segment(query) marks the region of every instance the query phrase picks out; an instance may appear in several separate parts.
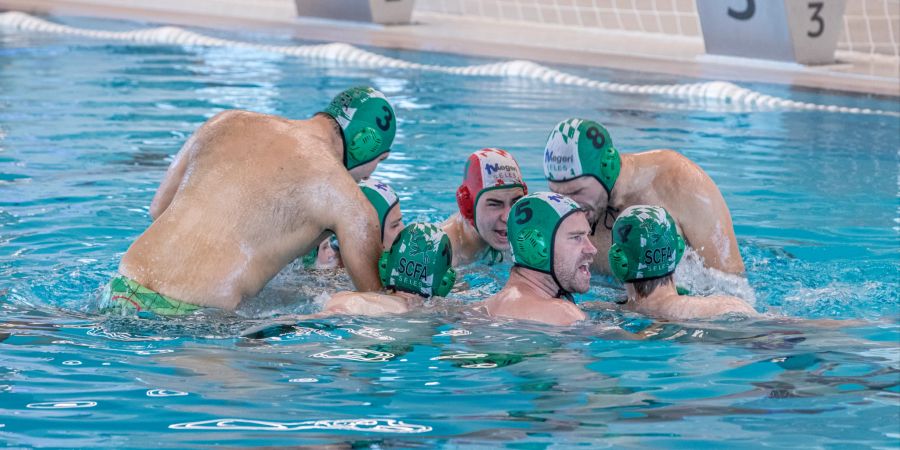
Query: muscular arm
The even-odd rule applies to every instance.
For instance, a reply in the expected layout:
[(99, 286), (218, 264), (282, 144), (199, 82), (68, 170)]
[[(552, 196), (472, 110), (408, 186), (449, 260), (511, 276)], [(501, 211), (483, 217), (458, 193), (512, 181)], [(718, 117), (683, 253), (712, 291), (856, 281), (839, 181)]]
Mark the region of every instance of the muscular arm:
[(675, 189), (669, 189), (669, 194), (675, 196), (664, 205), (678, 222), (687, 244), (703, 258), (705, 266), (732, 274), (743, 275), (745, 270), (737, 244), (730, 212), (720, 191), (710, 177), (698, 166), (683, 156), (673, 156), (673, 164), (677, 165), (676, 176), (670, 178), (669, 183), (675, 185)]
[(374, 209), (359, 189), (354, 183), (352, 190), (347, 191), (346, 205), (342, 208), (335, 208), (334, 221), (334, 230), (341, 247), (341, 254), (344, 265), (354, 284), (357, 291), (380, 291), (382, 286), (378, 273), (377, 263), (382, 251), (379, 220)]
[(729, 314), (734, 314), (749, 317), (756, 317), (759, 315), (753, 307), (740, 299), (729, 296), (716, 295), (707, 297), (680, 297), (677, 303), (688, 307), (679, 312), (684, 316), (676, 319), (704, 319), (713, 318)]
[(370, 292), (359, 293), (355, 292), (341, 292), (332, 296), (327, 302), (322, 312), (318, 313), (319, 317), (339, 314), (350, 315), (382, 316), (392, 314), (402, 314), (410, 311), (410, 305), (404, 298)]

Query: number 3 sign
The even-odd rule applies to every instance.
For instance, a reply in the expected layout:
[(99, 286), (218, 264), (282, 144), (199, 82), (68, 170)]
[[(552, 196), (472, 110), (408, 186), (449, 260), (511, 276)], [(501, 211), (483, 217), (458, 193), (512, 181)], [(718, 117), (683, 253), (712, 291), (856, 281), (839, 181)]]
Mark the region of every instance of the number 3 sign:
[(707, 53), (795, 62), (806, 64), (824, 64), (834, 62), (834, 52), (841, 28), (841, 23), (846, 0), (696, 0)]

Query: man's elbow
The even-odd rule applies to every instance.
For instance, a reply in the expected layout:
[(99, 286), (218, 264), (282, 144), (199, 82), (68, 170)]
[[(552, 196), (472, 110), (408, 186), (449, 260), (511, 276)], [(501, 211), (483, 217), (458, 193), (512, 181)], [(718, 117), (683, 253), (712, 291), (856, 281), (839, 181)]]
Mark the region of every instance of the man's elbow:
[(160, 199), (154, 198), (149, 207), (149, 213), (153, 221), (157, 220), (165, 211), (168, 205), (163, 203)]
[(154, 204), (151, 204), (150, 208), (149, 209), (149, 213), (152, 220), (153, 221), (157, 220), (163, 211), (158, 207)]

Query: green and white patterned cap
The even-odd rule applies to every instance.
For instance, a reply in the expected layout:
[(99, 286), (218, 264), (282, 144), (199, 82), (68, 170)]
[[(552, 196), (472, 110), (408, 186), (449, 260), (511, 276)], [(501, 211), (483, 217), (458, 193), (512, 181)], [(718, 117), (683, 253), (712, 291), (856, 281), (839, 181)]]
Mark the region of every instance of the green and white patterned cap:
[(452, 266), (452, 250), (449, 238), (440, 227), (433, 224), (411, 223), (400, 232), (389, 250), (384, 252), (379, 261), (379, 272), (383, 285), (387, 288), (417, 294), (426, 298), (433, 296), (446, 296), (455, 284), (456, 274)]
[(621, 281), (628, 282), (658, 278), (671, 274), (675, 269), (684, 252), (685, 243), (677, 230), (675, 222), (665, 209), (659, 206), (635, 205), (624, 210), (615, 221), (612, 230), (613, 243), (608, 256), (612, 273)]
[(385, 223), (387, 215), (394, 206), (398, 204), (398, 197), (392, 188), (388, 185), (378, 180), (371, 178), (359, 182), (361, 190), (375, 209), (378, 216), (381, 227), (382, 240), (384, 237)]
[(375, 159), (383, 153), (389, 152), (396, 132), (396, 121), (393, 110), (390, 104), (382, 93), (370, 87), (354, 87), (344, 91), (337, 95), (323, 112), (336, 120), (342, 130), (344, 146), (344, 164), (347, 169), (351, 169), (369, 162)]
[(614, 146), (607, 130), (597, 122), (574, 118), (560, 122), (551, 132), (544, 151), (544, 176), (551, 181), (566, 181), (586, 176), (596, 178), (609, 194), (613, 189), (621, 168), (621, 158)]
[(562, 195), (549, 192), (536, 192), (521, 198), (511, 207), (507, 222), (508, 234), (512, 252), (513, 261), (515, 265), (547, 273), (555, 276), (553, 269), (553, 252), (555, 236), (559, 226), (565, 218), (576, 212), (582, 211), (576, 202)]

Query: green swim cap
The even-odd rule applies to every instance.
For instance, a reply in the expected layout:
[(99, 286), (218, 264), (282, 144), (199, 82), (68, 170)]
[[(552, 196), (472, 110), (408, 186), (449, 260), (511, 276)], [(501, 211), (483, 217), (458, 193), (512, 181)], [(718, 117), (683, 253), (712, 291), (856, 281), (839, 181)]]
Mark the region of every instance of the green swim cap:
[(388, 214), (393, 207), (398, 204), (398, 197), (392, 188), (386, 184), (372, 178), (369, 178), (359, 183), (361, 190), (375, 209), (377, 213), (381, 227), (381, 237), (384, 238), (385, 222)]
[(670, 274), (674, 271), (684, 252), (685, 242), (678, 232), (674, 220), (664, 208), (658, 206), (636, 205), (624, 210), (615, 221), (612, 230), (613, 244), (610, 249), (608, 256), (611, 269), (614, 275), (623, 282), (629, 282), (659, 278)]
[(544, 176), (551, 181), (566, 181), (586, 176), (590, 176), (598, 180), (608, 193), (611, 193), (621, 169), (621, 159), (605, 127), (594, 121), (572, 118), (559, 123), (550, 134), (544, 151)]
[(395, 136), (396, 130), (396, 122), (393, 110), (390, 104), (382, 93), (370, 87), (353, 87), (342, 92), (335, 97), (327, 108), (322, 112), (334, 118), (342, 129), (344, 148), (344, 164), (347, 169), (352, 169), (373, 160), (382, 154), (388, 152)]
[(440, 228), (432, 224), (414, 223), (407, 226), (400, 232), (389, 250), (384, 252), (379, 261), (379, 273), (384, 287), (416, 294), (426, 298), (433, 296), (446, 296), (455, 284), (456, 273), (452, 267), (452, 250), (449, 238)]
[(555, 235), (559, 226), (565, 218), (576, 212), (582, 211), (576, 203), (567, 197), (558, 194), (547, 192), (536, 192), (523, 197), (516, 202), (510, 210), (507, 222), (507, 229), (514, 265), (531, 269), (550, 274), (555, 278), (553, 267), (553, 251)]

